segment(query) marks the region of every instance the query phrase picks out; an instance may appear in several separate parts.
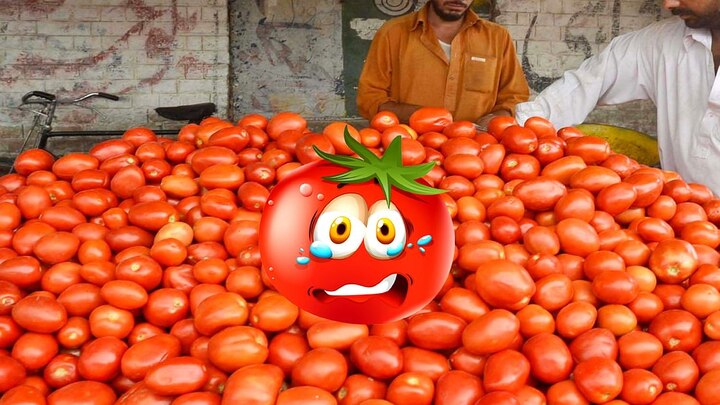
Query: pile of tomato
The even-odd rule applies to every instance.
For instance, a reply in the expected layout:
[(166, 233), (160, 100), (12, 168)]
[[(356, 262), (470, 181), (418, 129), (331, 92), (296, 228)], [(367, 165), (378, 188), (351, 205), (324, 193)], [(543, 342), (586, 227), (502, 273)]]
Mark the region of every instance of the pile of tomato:
[(258, 245), (258, 224), (272, 186), (302, 165), (320, 159), (312, 147), (336, 154), (351, 154), (342, 136), (347, 125), (336, 121), (315, 134), (300, 115), (282, 112), (269, 119), (253, 113), (234, 123), (215, 118), (184, 127), (176, 139), (165, 139), (144, 128), (131, 128), (120, 138), (99, 143), (87, 153), (73, 153), (57, 158), (40, 149), (20, 154), (13, 173), (0, 178), (0, 395), (0, 404), (414, 404), (717, 404), (720, 399), (720, 232), (720, 201), (703, 185), (686, 183), (677, 173), (644, 166), (626, 156), (612, 153), (606, 141), (566, 127), (557, 132), (547, 120), (533, 117), (522, 127), (506, 116), (494, 119), (487, 132), (478, 132), (471, 122), (454, 122), (446, 109), (422, 108), (404, 125), (392, 113), (380, 112), (365, 129), (348, 128), (350, 135), (379, 155), (394, 137), (402, 137), (403, 164), (438, 163), (424, 178), (428, 184), (447, 191), (442, 197), (456, 227), (456, 258), (441, 292), (422, 311), (406, 319), (379, 325), (346, 324), (320, 318), (298, 308), (274, 289), (262, 266)]

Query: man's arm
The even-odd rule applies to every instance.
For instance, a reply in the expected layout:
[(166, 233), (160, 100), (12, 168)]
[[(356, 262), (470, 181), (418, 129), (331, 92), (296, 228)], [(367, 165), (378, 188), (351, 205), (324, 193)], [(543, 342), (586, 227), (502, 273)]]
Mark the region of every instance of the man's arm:
[(652, 52), (655, 36), (643, 30), (616, 37), (602, 52), (587, 59), (576, 70), (566, 71), (562, 77), (540, 93), (533, 101), (516, 105), (516, 118), (521, 125), (531, 116), (540, 116), (548, 119), (558, 128), (581, 124), (597, 105), (613, 105), (635, 100), (652, 98), (648, 90), (654, 87), (652, 75), (652, 70), (648, 68), (647, 52)]

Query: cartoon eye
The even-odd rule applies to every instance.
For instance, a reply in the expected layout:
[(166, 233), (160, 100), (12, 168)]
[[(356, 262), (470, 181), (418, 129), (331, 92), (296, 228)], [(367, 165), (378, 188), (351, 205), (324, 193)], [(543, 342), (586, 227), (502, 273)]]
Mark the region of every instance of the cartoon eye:
[(329, 232), (329, 236), (331, 241), (336, 244), (340, 244), (346, 241), (350, 237), (352, 229), (351, 221), (348, 217), (344, 216), (338, 216), (331, 224)]
[(390, 219), (386, 218), (381, 218), (377, 221), (376, 228), (376, 237), (379, 242), (385, 244), (390, 244), (395, 238), (395, 227), (393, 223)]
[(374, 230), (365, 234), (365, 245), (366, 249), (370, 255), (377, 259), (383, 260), (392, 258), (400, 254), (404, 250), (406, 239), (406, 230), (405, 223), (402, 216), (393, 203), (388, 209), (386, 201), (382, 200), (375, 203), (369, 211), (370, 215), (368, 221), (368, 230)]
[(328, 204), (318, 218), (312, 230), (313, 241), (310, 247), (310, 253), (315, 257), (327, 259), (341, 259), (352, 255), (362, 243), (366, 231), (365, 222), (367, 215), (367, 206), (363, 198), (357, 194), (346, 194), (336, 198)]

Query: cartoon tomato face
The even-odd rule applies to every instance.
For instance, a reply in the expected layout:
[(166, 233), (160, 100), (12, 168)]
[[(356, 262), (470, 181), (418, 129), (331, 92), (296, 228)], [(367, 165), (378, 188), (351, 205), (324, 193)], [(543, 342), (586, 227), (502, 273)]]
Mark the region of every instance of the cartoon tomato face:
[(301, 308), (319, 316), (343, 322), (374, 324), (392, 321), (411, 315), (429, 303), (436, 295), (445, 281), (452, 263), (454, 246), (454, 230), (448, 210), (437, 195), (419, 195), (392, 187), (389, 202), (378, 181), (345, 184), (326, 180), (326, 177), (342, 175), (348, 169), (325, 161), (320, 161), (302, 167), (280, 182), (272, 191), (262, 216), (259, 241), (264, 270), (277, 290)]

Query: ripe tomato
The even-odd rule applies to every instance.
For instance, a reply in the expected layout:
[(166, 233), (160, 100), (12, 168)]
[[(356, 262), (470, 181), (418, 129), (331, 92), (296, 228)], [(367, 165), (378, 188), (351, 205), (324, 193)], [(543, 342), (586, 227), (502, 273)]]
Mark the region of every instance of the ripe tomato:
[(268, 358), (268, 342), (264, 333), (258, 329), (247, 326), (233, 326), (227, 328), (212, 336), (208, 343), (208, 358), (212, 364), (224, 371), (229, 373), (250, 364), (261, 364)]
[(328, 320), (326, 321), (321, 321), (312, 325), (307, 331), (307, 341), (310, 347), (315, 348), (324, 347), (344, 351), (350, 348), (354, 341), (369, 335), (368, 325), (345, 323)]
[(662, 383), (658, 377), (648, 370), (640, 369), (631, 369), (623, 372), (623, 387), (620, 395), (622, 399), (631, 403), (639, 403), (648, 404), (653, 402), (662, 392)]
[(181, 353), (181, 345), (180, 341), (177, 337), (166, 334), (160, 334), (143, 340), (129, 347), (122, 356), (121, 361), (121, 366), (122, 374), (134, 381), (139, 381), (143, 380), (148, 371), (154, 366), (169, 358), (178, 357)]
[(530, 363), (522, 353), (512, 350), (505, 350), (493, 354), (487, 358), (483, 375), (483, 384), (485, 391), (489, 392), (496, 391), (503, 391), (516, 392), (526, 384), (530, 375)]
[(697, 365), (689, 354), (681, 351), (673, 351), (667, 353), (658, 360), (652, 368), (652, 373), (659, 377), (663, 385), (663, 390), (684, 393), (690, 392), (696, 385), (699, 378), (699, 370)]
[(144, 380), (148, 388), (161, 395), (179, 395), (199, 390), (206, 382), (208, 378), (207, 367), (203, 361), (192, 357), (176, 357), (165, 360), (161, 363), (150, 368), (145, 376)]
[(336, 395), (339, 405), (357, 404), (370, 399), (382, 399), (386, 396), (387, 387), (385, 383), (371, 378), (361, 374), (356, 374), (348, 377), (341, 388), (337, 391)]
[(450, 370), (439, 378), (436, 384), (435, 393), (435, 403), (438, 405), (450, 405), (464, 403), (474, 403), (483, 396), (484, 392), (480, 378), (467, 372), (460, 370)]
[(520, 323), (516, 316), (504, 309), (494, 309), (474, 320), (464, 329), (462, 337), (463, 345), (466, 349), (475, 354), (491, 354), (509, 348), (515, 340), (519, 331)]
[(453, 118), (451, 113), (447, 109), (438, 107), (421, 107), (410, 115), (409, 120), (409, 125), (420, 134), (433, 131), (436, 132), (442, 132), (448, 126), (453, 123)]
[(31, 332), (42, 333), (52, 333), (58, 331), (67, 321), (67, 313), (63, 305), (53, 298), (45, 296), (33, 294), (18, 301), (12, 308), (12, 318), (21, 327)]
[(550, 384), (559, 382), (569, 377), (573, 367), (573, 360), (570, 351), (567, 346), (560, 337), (547, 333), (541, 333), (532, 337), (525, 342), (522, 348), (522, 352), (530, 363), (531, 371), (532, 375), (539, 380)]
[(535, 284), (526, 270), (521, 266), (506, 260), (493, 260), (482, 264), (477, 268), (476, 275), (476, 288), (479, 296), (487, 303), (497, 308), (512, 310), (518, 310), (528, 304), (536, 289)]
[(309, 351), (296, 363), (292, 371), (292, 381), (294, 386), (305, 385), (312, 385), (330, 392), (333, 392), (340, 388), (347, 377), (347, 373), (348, 369), (346, 360), (341, 353), (333, 349), (323, 348), (317, 348)]
[[(260, 224), (260, 247), (264, 264), (278, 290), (296, 304), (316, 314), (340, 321), (351, 321), (357, 323), (377, 323), (410, 314), (425, 305), (437, 292), (445, 281), (452, 257), (453, 232), (447, 211), (439, 198), (430, 196), (411, 196), (400, 190), (393, 190), (392, 204), (388, 209), (380, 188), (371, 183), (346, 185), (339, 190), (334, 182), (321, 181), (321, 177), (340, 173), (340, 167), (325, 162), (306, 166), (296, 171), (273, 189)], [(444, 269), (421, 277), (413, 277), (411, 273), (396, 273), (399, 261), (409, 263), (417, 260), (436, 263), (433, 268)], [(339, 291), (345, 285), (373, 286), (386, 279), (393, 281), (382, 293), (353, 295), (353, 290)], [(392, 225), (392, 240), (380, 234), (384, 244), (377, 239), (376, 232), (365, 232), (367, 220)], [(315, 248), (308, 245), (307, 229), (313, 229), (313, 242), (327, 246), (333, 260), (316, 260)], [(340, 229), (348, 229), (345, 239), (331, 242), (331, 222), (338, 219), (348, 222)], [(433, 240), (431, 247), (405, 248), (406, 241), (414, 244), (426, 235)], [(374, 271), (348, 272), (348, 267), (368, 263), (373, 263)], [(402, 244), (400, 255), (388, 255), (387, 246), (391, 243)], [(276, 250), (279, 235), (285, 238), (284, 245), (297, 247), (280, 251)], [(413, 218), (412, 234), (407, 233), (404, 218)], [(420, 198), (423, 202), (423, 216), (414, 214)], [(357, 209), (349, 210), (347, 203), (357, 202)], [(295, 214), (289, 217), (285, 214), (290, 206)], [(321, 213), (315, 222), (312, 214), (317, 211)], [(299, 208), (308, 215), (297, 215)], [(412, 277), (413, 286), (404, 282)], [(428, 212), (436, 212), (431, 221)], [(365, 248), (359, 248), (365, 238)], [(317, 272), (322, 272), (322, 278), (317, 278)], [(373, 230), (377, 227), (373, 225), (366, 228)]]
[(399, 346), (392, 340), (386, 337), (380, 336), (368, 336), (357, 340), (353, 343), (350, 349), (350, 358), (353, 364), (364, 374), (377, 379), (385, 379), (392, 378), (399, 374), (402, 370), (403, 364), (403, 357)]
[(86, 404), (107, 405), (115, 404), (116, 395), (111, 387), (100, 382), (92, 381), (79, 381), (65, 386), (51, 393), (47, 398), (48, 404), (59, 405), (68, 405), (82, 403)]
[(253, 399), (256, 404), (273, 404), (276, 400), (283, 384), (283, 372), (276, 366), (269, 364), (257, 364), (246, 366), (233, 373), (227, 380), (223, 393), (223, 402), (228, 403), (241, 403), (249, 398)]
[(427, 375), (415, 372), (407, 372), (396, 377), (389, 385), (387, 391), (387, 400), (394, 404), (398, 405), (423, 404), (427, 405), (431, 404), (434, 395), (435, 389), (433, 382)]
[(594, 403), (605, 403), (615, 398), (621, 393), (623, 386), (623, 378), (622, 369), (614, 360), (605, 358), (594, 358), (579, 363), (575, 368), (573, 373), (575, 384), (584, 397)]

